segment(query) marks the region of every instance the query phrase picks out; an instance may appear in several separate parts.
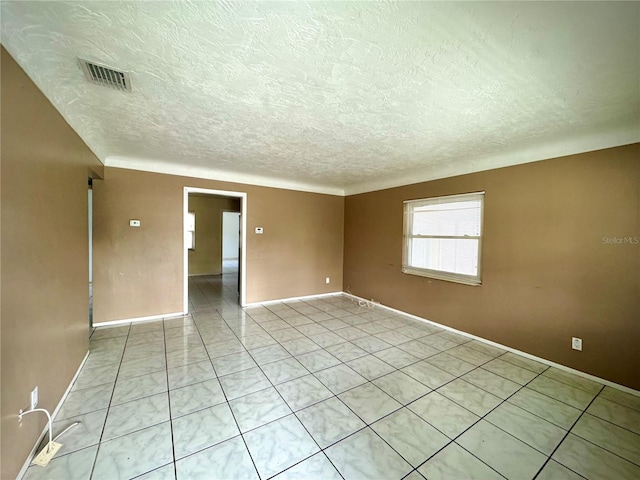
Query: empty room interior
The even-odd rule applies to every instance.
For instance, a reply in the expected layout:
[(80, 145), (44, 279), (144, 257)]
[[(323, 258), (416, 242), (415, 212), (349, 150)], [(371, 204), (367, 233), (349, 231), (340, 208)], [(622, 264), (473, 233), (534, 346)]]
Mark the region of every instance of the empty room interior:
[(1, 1), (1, 479), (383, 479), (639, 479), (640, 471), (640, 2), (279, 2)]

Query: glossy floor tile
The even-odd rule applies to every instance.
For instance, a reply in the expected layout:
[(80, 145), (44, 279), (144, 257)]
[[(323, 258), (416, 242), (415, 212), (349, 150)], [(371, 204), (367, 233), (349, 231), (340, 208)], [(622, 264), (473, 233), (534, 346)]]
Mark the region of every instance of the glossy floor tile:
[(436, 391), (431, 393), (408, 405), (409, 409), (428, 422), (451, 439), (455, 438), (475, 423), (480, 420), (480, 417), (458, 404), (442, 395)]
[(272, 387), (267, 388), (241, 397), (230, 401), (230, 405), (241, 432), (245, 432), (293, 413), (287, 404), (281, 397), (276, 389)]
[(54, 478), (65, 479), (89, 479), (91, 476), (98, 448), (97, 445), (65, 455), (55, 456), (46, 468), (35, 466), (29, 467), (23, 478), (25, 480), (42, 480)]
[(339, 395), (339, 398), (353, 411), (368, 424), (370, 424), (396, 410), (400, 409), (402, 405), (372, 383), (368, 383), (352, 389)]
[(187, 415), (172, 420), (174, 447), (175, 455), (177, 459), (181, 458), (226, 440), (240, 433), (228, 403), (224, 403)]
[(304, 480), (311, 479), (334, 480), (342, 480), (342, 477), (328, 459), (324, 453), (320, 452), (286, 470), (274, 477), (274, 480)]
[(138, 479), (142, 480), (235, 479), (376, 479), (392, 480), (457, 479), (640, 479), (640, 397), (546, 365), (499, 348), (389, 310), (364, 307), (341, 295), (239, 308), (237, 301), (237, 275), (231, 274), (190, 278), (190, 315), (93, 331), (89, 358), (54, 421), (54, 436), (76, 421), (82, 422), (59, 439), (63, 447), (47, 468), (30, 466), (25, 479)]
[(413, 466), (417, 467), (450, 442), (451, 440), (410, 410), (403, 408), (374, 423), (371, 427), (376, 433)]
[(487, 465), (455, 443), (450, 443), (447, 447), (440, 451), (421, 466), (418, 470), (425, 477), (429, 479), (440, 480), (466, 479), (471, 480), (503, 480), (504, 477)]
[(456, 442), (466, 450), (504, 476), (510, 479), (533, 478), (546, 461), (546, 456), (509, 434), (484, 420), (481, 420), (458, 438)]
[(245, 434), (244, 438), (261, 478), (268, 478), (284, 470), (318, 452), (320, 448), (294, 414), (262, 426)]
[(365, 478), (377, 479), (388, 478), (401, 478), (411, 472), (412, 468), (406, 461), (372, 430), (368, 427), (325, 450), (328, 457), (343, 477), (347, 480)]
[(308, 431), (316, 441), (320, 447), (324, 448), (340, 440), (365, 427), (367, 425), (361, 419), (340, 400), (335, 397), (333, 397), (301, 410), (297, 414), (298, 417)]
[(211, 479), (214, 471), (217, 478), (242, 479), (260, 479), (243, 440), (238, 436), (201, 451), (176, 462), (175, 467), (178, 480), (200, 479), (205, 480)]

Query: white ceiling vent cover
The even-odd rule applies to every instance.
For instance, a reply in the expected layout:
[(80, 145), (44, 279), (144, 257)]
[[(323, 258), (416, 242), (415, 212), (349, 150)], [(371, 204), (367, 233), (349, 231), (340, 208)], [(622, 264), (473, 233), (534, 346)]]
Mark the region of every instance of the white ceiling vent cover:
[(89, 82), (117, 89), (119, 90), (131, 92), (130, 78), (129, 73), (112, 68), (105, 65), (78, 58), (79, 62), (86, 77)]

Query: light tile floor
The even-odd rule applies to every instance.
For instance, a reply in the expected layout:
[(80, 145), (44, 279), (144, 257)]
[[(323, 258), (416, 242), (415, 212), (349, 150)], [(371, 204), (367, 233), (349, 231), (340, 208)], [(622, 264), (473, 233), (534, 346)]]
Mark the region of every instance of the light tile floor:
[(640, 398), (384, 309), (362, 307), (342, 295), (241, 309), (237, 305), (235, 274), (219, 277), (196, 277), (190, 280), (190, 316), (96, 330), (91, 336), (91, 354), (54, 422), (54, 435), (78, 419), (83, 423), (60, 439), (64, 446), (46, 469), (34, 465), (27, 470), (26, 479), (198, 479), (401, 479), (579, 479), (640, 479)]

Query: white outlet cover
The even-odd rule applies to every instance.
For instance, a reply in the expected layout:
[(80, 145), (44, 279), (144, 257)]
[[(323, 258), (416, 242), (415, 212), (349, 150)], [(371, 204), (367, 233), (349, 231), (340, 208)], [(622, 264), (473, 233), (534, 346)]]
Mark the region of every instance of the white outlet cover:
[(55, 442), (50, 442), (43, 449), (33, 460), (32, 463), (43, 467), (47, 466), (48, 464), (62, 446), (62, 444)]
[(32, 410), (36, 408), (38, 404), (38, 388), (37, 385), (31, 393), (31, 407), (30, 409)]
[(263, 234), (264, 232), (264, 231), (263, 227), (255, 227), (255, 234)]
[(572, 349), (580, 351), (582, 351), (582, 338), (572, 337)]
[(141, 221), (139, 220), (133, 219), (135, 220), (130, 220), (130, 224), (129, 222), (130, 227), (140, 227), (141, 225)]

